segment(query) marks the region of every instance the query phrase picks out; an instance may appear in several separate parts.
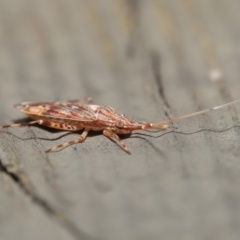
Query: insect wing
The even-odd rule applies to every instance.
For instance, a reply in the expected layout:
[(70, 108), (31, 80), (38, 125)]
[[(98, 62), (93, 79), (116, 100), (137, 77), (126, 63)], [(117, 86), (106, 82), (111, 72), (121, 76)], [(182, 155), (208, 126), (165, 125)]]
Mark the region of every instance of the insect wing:
[[(75, 103), (76, 102), (60, 102), (56, 104), (57, 108), (59, 108), (61, 113), (62, 115), (62, 113), (66, 114), (66, 117), (81, 119), (85, 119), (87, 121), (91, 121), (96, 120), (95, 112), (91, 109), (91, 105)], [(51, 109), (50, 110), (51, 112)]]
[(21, 110), (22, 109), (35, 106), (51, 105), (55, 103), (51, 102), (23, 102), (21, 103), (15, 104), (14, 107)]
[(43, 116), (51, 118), (55, 118), (69, 120), (73, 121), (92, 122), (96, 120), (95, 114), (88, 105), (81, 105), (81, 104), (64, 101), (60, 101), (62, 102), (36, 102), (24, 103), (16, 105), (16, 107), (21, 108), (22, 112), (23, 112), (29, 115), (36, 115)]

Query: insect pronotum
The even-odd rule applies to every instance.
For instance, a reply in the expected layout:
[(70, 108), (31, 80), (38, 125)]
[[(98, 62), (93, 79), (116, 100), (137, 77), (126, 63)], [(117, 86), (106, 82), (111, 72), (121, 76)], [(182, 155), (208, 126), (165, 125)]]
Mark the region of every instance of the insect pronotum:
[(83, 142), (87, 137), (89, 130), (98, 131), (103, 131), (103, 135), (107, 137), (115, 140), (126, 153), (131, 153), (127, 147), (119, 137), (118, 134), (128, 134), (136, 130), (146, 130), (150, 129), (165, 130), (169, 129), (169, 124), (173, 122), (192, 117), (212, 111), (217, 110), (235, 103), (240, 102), (240, 99), (218, 106), (182, 116), (154, 123), (144, 122), (133, 122), (132, 119), (127, 117), (122, 114), (118, 114), (113, 108), (104, 106), (94, 105), (93, 106), (91, 98), (85, 99), (54, 102), (25, 102), (15, 105), (15, 107), (20, 109), (24, 113), (34, 120), (33, 121), (22, 123), (0, 126), (0, 129), (3, 128), (27, 126), (35, 124), (43, 125), (52, 128), (68, 131), (76, 131), (83, 130), (82, 134), (77, 139), (52, 147), (45, 152), (51, 152), (60, 150), (71, 145)]

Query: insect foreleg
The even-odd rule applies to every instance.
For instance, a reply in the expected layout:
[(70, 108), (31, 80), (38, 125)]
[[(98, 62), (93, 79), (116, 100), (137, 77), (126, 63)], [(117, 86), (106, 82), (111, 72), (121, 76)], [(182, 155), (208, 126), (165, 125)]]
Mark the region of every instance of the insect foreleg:
[(119, 144), (123, 149), (126, 153), (130, 154), (130, 152), (126, 145), (124, 144), (117, 134), (116, 134), (110, 130), (104, 130), (103, 132), (104, 136), (105, 136), (112, 139), (113, 138), (117, 140)]
[(76, 139), (62, 144), (55, 146), (51, 148), (46, 151), (47, 153), (49, 152), (58, 151), (71, 145), (83, 142), (86, 138), (88, 134), (89, 130), (84, 130), (82, 134)]
[(35, 124), (40, 124), (41, 120), (36, 120), (34, 121), (23, 123), (12, 124), (8, 125), (0, 126), (0, 129), (4, 128), (17, 127), (27, 126)]

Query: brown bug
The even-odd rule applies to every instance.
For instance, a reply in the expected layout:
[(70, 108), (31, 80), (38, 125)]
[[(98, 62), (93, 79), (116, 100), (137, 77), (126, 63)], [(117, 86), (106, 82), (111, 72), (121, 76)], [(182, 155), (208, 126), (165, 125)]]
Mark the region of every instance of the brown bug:
[(103, 131), (104, 136), (116, 140), (125, 152), (130, 153), (129, 149), (126, 146), (121, 140), (117, 134), (128, 134), (136, 130), (143, 130), (152, 129), (165, 130), (169, 129), (169, 123), (188, 118), (219, 109), (240, 101), (240, 99), (222, 105), (197, 112), (182, 116), (155, 123), (141, 122), (133, 122), (132, 119), (120, 114), (116, 113), (114, 109), (110, 107), (95, 105), (92, 104), (91, 97), (87, 99), (55, 102), (24, 102), (14, 106), (19, 109), (35, 121), (31, 121), (31, 122), (0, 126), (0, 128), (4, 128), (26, 126), (36, 124), (44, 125), (49, 127), (67, 131), (78, 131), (84, 129), (83, 133), (76, 139), (56, 146), (49, 149), (47, 152), (57, 151), (61, 149), (74, 144), (83, 142), (86, 138), (90, 130), (99, 131)]

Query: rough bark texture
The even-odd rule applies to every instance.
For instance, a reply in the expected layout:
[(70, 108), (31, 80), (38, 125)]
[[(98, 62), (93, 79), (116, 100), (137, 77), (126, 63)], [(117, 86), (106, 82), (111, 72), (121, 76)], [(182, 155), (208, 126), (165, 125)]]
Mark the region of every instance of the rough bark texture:
[[(57, 240), (88, 239), (117, 240), (188, 240), (211, 240), (240, 239), (240, 150), (239, 119), (240, 108), (238, 103), (232, 107), (199, 117), (182, 121), (173, 125), (174, 132), (135, 133), (124, 141), (133, 154), (128, 155), (115, 144), (100, 134), (90, 136), (84, 143), (75, 145), (56, 153), (46, 154), (45, 150), (55, 145), (76, 138), (77, 134), (70, 134), (36, 126), (0, 130), (0, 240), (39, 240), (46, 239)], [(22, 114), (11, 106), (15, 103), (26, 101), (50, 101), (81, 98), (91, 96), (96, 104), (108, 105), (136, 120), (158, 121), (215, 106), (240, 98), (239, 88), (240, 84), (240, 1), (235, 0), (73, 0), (0, 0), (0, 125), (8, 124), (22, 118)]]

